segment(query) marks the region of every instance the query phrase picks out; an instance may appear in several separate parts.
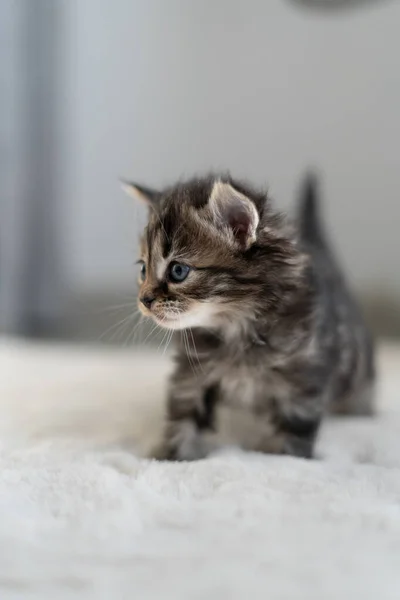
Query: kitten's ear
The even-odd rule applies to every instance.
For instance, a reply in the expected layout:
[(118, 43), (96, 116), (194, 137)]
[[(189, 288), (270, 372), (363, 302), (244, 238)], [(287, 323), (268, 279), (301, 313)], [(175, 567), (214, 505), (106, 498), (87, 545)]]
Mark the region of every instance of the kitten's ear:
[(133, 198), (153, 207), (157, 206), (160, 197), (160, 193), (156, 191), (141, 185), (121, 179), (120, 181), (123, 191), (128, 195)]
[(259, 216), (254, 204), (251, 200), (237, 190), (232, 185), (217, 180), (214, 184), (209, 201), (209, 206), (215, 223), (219, 226), (228, 226), (231, 230), (235, 240), (242, 249), (247, 249), (256, 241), (256, 231), (259, 221)]

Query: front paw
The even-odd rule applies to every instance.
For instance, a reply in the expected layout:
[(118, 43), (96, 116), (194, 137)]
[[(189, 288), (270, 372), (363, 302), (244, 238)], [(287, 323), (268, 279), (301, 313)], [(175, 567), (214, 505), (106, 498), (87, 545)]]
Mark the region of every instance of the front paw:
[(174, 461), (179, 460), (176, 449), (175, 450), (168, 445), (164, 442), (162, 442), (151, 451), (149, 458), (160, 461)]
[(184, 421), (174, 422), (170, 423), (166, 431), (165, 439), (161, 443), (152, 453), (152, 457), (158, 460), (181, 461), (193, 461), (205, 458), (215, 447), (206, 437), (199, 432), (195, 424), (192, 421), (186, 420)]
[(206, 450), (199, 444), (194, 444), (193, 446), (185, 447), (169, 444), (165, 442), (155, 448), (148, 457), (160, 461), (194, 461), (206, 458), (207, 454)]

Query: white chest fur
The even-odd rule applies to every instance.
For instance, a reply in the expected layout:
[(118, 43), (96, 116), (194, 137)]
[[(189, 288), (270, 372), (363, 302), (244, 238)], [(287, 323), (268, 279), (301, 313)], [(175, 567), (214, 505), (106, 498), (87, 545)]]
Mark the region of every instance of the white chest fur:
[(250, 377), (239, 370), (234, 373), (228, 373), (221, 378), (220, 385), (220, 390), (222, 401), (225, 405), (233, 406), (239, 408), (245, 408), (249, 409), (254, 407), (255, 400), (260, 391), (260, 385), (255, 377)]

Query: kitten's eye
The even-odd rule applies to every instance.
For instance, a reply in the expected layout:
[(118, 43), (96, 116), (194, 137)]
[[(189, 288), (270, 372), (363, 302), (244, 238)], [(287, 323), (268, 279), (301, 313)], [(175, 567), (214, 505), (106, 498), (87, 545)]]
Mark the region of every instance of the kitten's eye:
[(142, 264), (141, 262), (140, 277), (141, 281), (143, 282), (145, 280), (146, 276), (146, 266), (144, 262)]
[(179, 283), (185, 280), (188, 275), (190, 271), (190, 267), (184, 264), (178, 263), (171, 263), (169, 270), (169, 278), (172, 282)]

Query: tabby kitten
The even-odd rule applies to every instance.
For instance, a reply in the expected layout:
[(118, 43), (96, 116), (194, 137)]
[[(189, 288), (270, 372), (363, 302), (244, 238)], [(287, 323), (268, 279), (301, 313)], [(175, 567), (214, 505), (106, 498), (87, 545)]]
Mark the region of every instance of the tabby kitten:
[(182, 330), (168, 397), (168, 423), (159, 457), (176, 460), (200, 459), (218, 448), (231, 444), (258, 451), (311, 458), (321, 419), (328, 410), (351, 414), (371, 413), (374, 373), (372, 344), (358, 308), (348, 289), (323, 233), (318, 218), (315, 180), (308, 178), (303, 189), (298, 220), (291, 225), (274, 210), (267, 195), (227, 176), (209, 176), (188, 181), (158, 192), (130, 183), (124, 186), (129, 193), (146, 201), (150, 207), (148, 223), (141, 241), (141, 260), (139, 305), (142, 312), (164, 328)]

